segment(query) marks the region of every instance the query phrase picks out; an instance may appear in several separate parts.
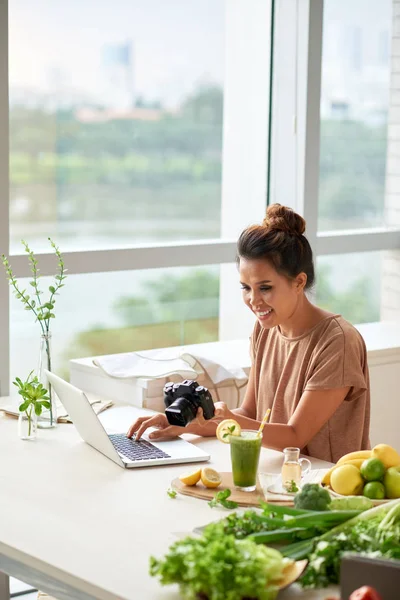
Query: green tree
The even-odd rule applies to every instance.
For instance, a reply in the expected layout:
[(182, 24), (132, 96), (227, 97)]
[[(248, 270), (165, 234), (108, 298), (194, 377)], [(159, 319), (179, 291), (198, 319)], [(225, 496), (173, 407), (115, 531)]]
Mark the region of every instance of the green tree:
[(122, 296), (114, 305), (115, 310), (124, 324), (128, 326), (152, 323), (156, 320), (155, 309), (154, 305), (146, 298), (142, 296)]
[(386, 166), (386, 153), (387, 133), (386, 126), (372, 126), (362, 122), (326, 120), (321, 122), (320, 175), (319, 224), (322, 229), (359, 227), (361, 225), (374, 225), (383, 213)]
[(317, 280), (317, 303), (320, 307), (335, 313), (340, 314), (349, 321), (355, 324), (378, 321), (380, 317), (379, 311), (379, 307), (371, 293), (371, 279), (365, 276), (357, 279), (345, 290), (339, 292), (335, 290), (330, 282), (330, 268), (326, 265), (322, 265), (318, 267)]
[(207, 85), (201, 87), (197, 90), (183, 103), (182, 110), (182, 115), (198, 123), (211, 123), (215, 125), (222, 125), (223, 117), (223, 91), (221, 87), (217, 85)]
[(180, 276), (172, 275), (165, 275), (156, 280), (151, 279), (142, 284), (145, 294), (140, 296), (123, 297), (116, 302), (115, 308), (125, 326), (170, 322), (179, 322), (218, 317), (219, 293), (219, 277), (215, 272), (205, 269), (197, 270)]
[[(206, 268), (196, 272), (178, 276), (171, 276), (155, 280), (148, 280), (144, 285), (145, 295), (122, 297), (116, 303), (114, 307), (119, 314), (122, 324), (120, 328), (93, 327), (78, 334), (69, 349), (65, 359), (82, 356), (95, 356), (105, 354), (197, 343), (218, 341), (218, 309), (219, 279), (216, 273)], [(379, 308), (371, 294), (371, 282), (365, 277), (360, 277), (344, 291), (338, 293), (330, 282), (330, 269), (326, 264), (318, 268), (317, 289), (317, 305), (340, 315), (354, 323), (374, 321), (379, 320)], [(205, 316), (203, 302), (207, 307), (207, 300), (212, 300), (212, 311)], [(187, 309), (183, 310), (185, 301)]]

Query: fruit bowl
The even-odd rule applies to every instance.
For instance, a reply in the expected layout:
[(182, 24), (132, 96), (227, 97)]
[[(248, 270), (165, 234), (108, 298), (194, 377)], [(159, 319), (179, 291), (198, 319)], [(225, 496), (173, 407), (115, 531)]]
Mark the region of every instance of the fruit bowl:
[(379, 444), (371, 450), (363, 450), (349, 453), (341, 457), (330, 469), (326, 470), (320, 481), (321, 485), (327, 488), (333, 497), (341, 498), (351, 495), (368, 497), (375, 505), (383, 504), (393, 498), (400, 498), (400, 456), (394, 448), (384, 444)]

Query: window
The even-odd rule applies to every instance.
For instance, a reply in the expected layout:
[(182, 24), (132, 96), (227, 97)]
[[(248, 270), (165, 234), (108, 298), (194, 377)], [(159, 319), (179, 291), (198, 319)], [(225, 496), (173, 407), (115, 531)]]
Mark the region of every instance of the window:
[(343, 254), (332, 256), (322, 256), (317, 259), (317, 285), (316, 296), (317, 304), (322, 308), (340, 314), (349, 321), (356, 324), (368, 322), (380, 321), (382, 252), (365, 253)]
[(64, 250), (78, 250), (123, 247), (148, 243), (221, 237), (221, 190), (225, 15), (223, 0), (123, 0), (116, 6), (107, 2), (42, 0), (33, 13), (29, 0), (15, 0), (9, 4), (10, 158), (10, 218), (11, 252), (21, 252), (19, 241), (22, 237), (42, 251), (48, 235), (55, 238)]
[(326, 0), (324, 5), (321, 102), (321, 129), (318, 228), (322, 231), (364, 228), (382, 226), (385, 220), (385, 188), (391, 58), (392, 0), (350, 0), (344, 3), (333, 0)]
[[(234, 262), (236, 237), (247, 224), (262, 221), (267, 201), (290, 205), (306, 217), (308, 237), (314, 250), (319, 278), (315, 296), (324, 307), (342, 314), (353, 322), (400, 316), (399, 278), (400, 224), (400, 56), (399, 17), (390, 0), (364, 0), (303, 2), (262, 0), (121, 0), (117, 10), (103, 0), (40, 1), (34, 14), (27, 0), (0, 3), (0, 133), (0, 154), (0, 252), (10, 255), (16, 277), (26, 279), (31, 275), (19, 240), (24, 237), (38, 256), (44, 280), (55, 271), (46, 238), (52, 236), (63, 252), (70, 276), (60, 298), (53, 333), (53, 346), (60, 369), (65, 369), (67, 357), (189, 342), (249, 337), (251, 314), (242, 306)], [(35, 366), (40, 336), (28, 313), (10, 299), (7, 281), (0, 277), (0, 331), (4, 332), (0, 356), (0, 394), (8, 392), (9, 373), (27, 357), (27, 369)], [(183, 290), (183, 305), (173, 295)]]
[[(74, 358), (214, 341), (218, 340), (219, 294), (219, 268), (215, 266), (206, 267), (158, 269), (143, 271), (85, 274), (68, 277), (56, 303), (56, 318), (52, 324), (52, 341), (53, 369), (68, 378), (68, 360)], [(40, 332), (38, 323), (34, 323), (30, 312), (24, 311), (21, 302), (12, 295), (11, 304), (11, 377), (29, 371), (36, 366), (35, 362), (38, 356)], [(52, 282), (51, 278), (45, 277), (40, 280), (40, 288), (45, 291)], [(21, 279), (21, 287), (29, 290), (29, 280)]]
[[(19, 241), (23, 237), (37, 254), (44, 278), (55, 272), (52, 257), (48, 255), (47, 237), (52, 236), (62, 250), (70, 277), (64, 290), (77, 281), (91, 294), (87, 281), (107, 282), (133, 270), (132, 281), (176, 269), (174, 277), (184, 277), (187, 269), (219, 270), (234, 260), (236, 235), (247, 219), (260, 220), (265, 209), (268, 147), (268, 111), (270, 86), (271, 0), (240, 1), (229, 5), (223, 0), (123, 0), (116, 9), (105, 2), (66, 3), (41, 0), (37, 15), (32, 15), (26, 0), (11, 2), (0, 5), (0, 130), (9, 128), (10, 149), (8, 153), (7, 136), (0, 137), (0, 251), (9, 255), (17, 278), (29, 278), (30, 272)], [(11, 343), (11, 363), (28, 351), (28, 329), (18, 321), (30, 315), (17, 313), (13, 301), (9, 310), (9, 291), (5, 282), (0, 280), (0, 330), (7, 332), (10, 323), (11, 342), (7, 334), (1, 349), (0, 372), (1, 394), (8, 388)], [(193, 330), (189, 314), (186, 325), (181, 317), (167, 343), (159, 321), (150, 343), (155, 346), (216, 338), (221, 330), (214, 300), (202, 291), (202, 309), (213, 303), (212, 327)], [(57, 327), (67, 329), (68, 316), (64, 324), (54, 322), (53, 348), (57, 348), (56, 337)], [(113, 328), (107, 317), (107, 305), (103, 303), (105, 314), (101, 327)], [(134, 313), (148, 316), (148, 306), (136, 306)], [(165, 328), (172, 331), (166, 308), (162, 307)], [(10, 201), (8, 205), (7, 165), (10, 161)], [(226, 292), (229, 286), (221, 274), (220, 285)]]

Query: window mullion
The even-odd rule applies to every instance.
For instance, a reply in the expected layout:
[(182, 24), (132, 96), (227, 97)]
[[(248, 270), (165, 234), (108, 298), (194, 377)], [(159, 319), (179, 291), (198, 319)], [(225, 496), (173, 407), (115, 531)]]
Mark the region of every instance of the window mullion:
[(308, 2), (298, 3), (299, 8), (298, 29), (298, 89), (298, 104), (297, 108), (298, 120), (298, 159), (299, 189), (298, 200), (296, 208), (303, 214), (307, 224), (307, 236), (313, 249), (316, 248), (318, 223), (319, 177), (320, 153), (320, 112), (323, 19), (323, 0), (308, 0)]
[[(269, 133), (270, 68), (271, 26), (272, 0), (250, 2), (246, 0), (225, 2), (226, 20), (225, 44), (226, 56), (224, 80), (223, 163), (222, 188), (222, 236), (236, 239), (242, 230), (251, 223), (261, 222), (265, 215), (267, 200), (268, 145)], [(221, 265), (220, 286), (219, 335), (222, 340), (248, 336), (253, 326), (253, 317), (240, 299), (238, 277), (235, 265)], [(230, 262), (235, 262), (236, 246)]]
[(318, 234), (315, 254), (319, 256), (324, 255), (343, 254), (387, 250), (400, 249), (400, 229), (396, 230), (389, 230), (381, 227), (380, 229), (355, 231), (350, 232), (324, 233)]
[[(236, 243), (232, 240), (209, 240), (190, 243), (181, 243), (152, 246), (145, 246), (127, 249), (99, 250), (76, 252), (63, 252), (63, 258), (69, 274), (142, 270), (146, 269), (159, 268), (195, 266), (230, 263), (235, 260)], [(16, 277), (29, 277), (31, 274), (26, 255), (13, 255), (10, 260)], [(35, 254), (40, 266), (40, 274), (44, 276), (55, 274), (56, 260), (54, 255), (46, 253), (47, 254)]]
[[(0, 4), (0, 254), (8, 254), (9, 250), (9, 127), (8, 104), (8, 2), (3, 0)], [(7, 395), (9, 391), (9, 293), (7, 278), (3, 274), (0, 278), (0, 330), (1, 334), (0, 357), (0, 395)]]
[(280, 0), (276, 5), (274, 50), (273, 103), (272, 110), (273, 120), (271, 188), (270, 193), (271, 203), (277, 202), (291, 207), (304, 216), (307, 222), (307, 236), (314, 249), (317, 236), (319, 177), (320, 113), (323, 7), (323, 0), (306, 0), (299, 2), (288, 0)]

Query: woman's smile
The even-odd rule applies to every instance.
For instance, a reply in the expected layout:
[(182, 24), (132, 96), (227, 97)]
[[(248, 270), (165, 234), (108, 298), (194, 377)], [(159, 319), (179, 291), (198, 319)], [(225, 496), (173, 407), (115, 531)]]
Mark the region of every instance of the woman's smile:
[(257, 317), (260, 321), (265, 321), (272, 317), (273, 309), (271, 308), (263, 311), (261, 311), (253, 309), (253, 311)]

